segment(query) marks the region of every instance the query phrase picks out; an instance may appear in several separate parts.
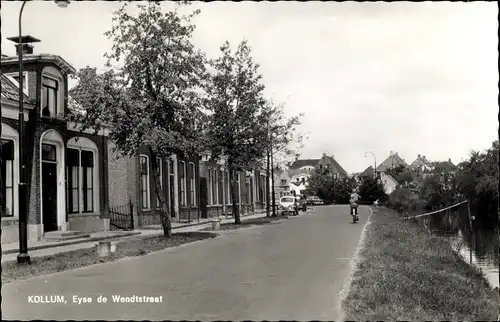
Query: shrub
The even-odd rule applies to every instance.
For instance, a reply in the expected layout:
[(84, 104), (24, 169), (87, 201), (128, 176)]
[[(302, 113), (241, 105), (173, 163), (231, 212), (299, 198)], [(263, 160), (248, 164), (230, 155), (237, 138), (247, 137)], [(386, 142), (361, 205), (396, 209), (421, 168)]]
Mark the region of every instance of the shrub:
[(388, 207), (393, 209), (402, 214), (416, 213), (422, 210), (424, 205), (417, 195), (406, 188), (402, 188), (398, 187), (390, 195), (387, 204)]

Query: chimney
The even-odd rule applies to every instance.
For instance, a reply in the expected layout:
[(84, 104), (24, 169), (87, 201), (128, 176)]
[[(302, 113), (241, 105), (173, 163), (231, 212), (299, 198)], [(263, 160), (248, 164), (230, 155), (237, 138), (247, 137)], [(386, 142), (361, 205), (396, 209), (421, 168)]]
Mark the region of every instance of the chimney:
[(390, 156), (392, 156), (393, 155), (393, 151), (391, 150), (390, 152)]
[(418, 155), (418, 159), (421, 159), (421, 155), (419, 153)]
[[(33, 50), (34, 46), (29, 44), (22, 44), (22, 51), (24, 55), (29, 54), (33, 54), (34, 51)], [(16, 49), (16, 53), (19, 54), (19, 49), (20, 45), (18, 44), (15, 45)]]
[(21, 39), (18, 37), (8, 37), (7, 39), (15, 43), (16, 51), (18, 55), (21, 49), (23, 54), (33, 54), (33, 50), (34, 46), (31, 44), (36, 42), (40, 42), (40, 40), (29, 35), (25, 35), (27, 36), (22, 36)]
[(323, 157), (326, 157), (328, 155), (325, 153), (323, 153)]

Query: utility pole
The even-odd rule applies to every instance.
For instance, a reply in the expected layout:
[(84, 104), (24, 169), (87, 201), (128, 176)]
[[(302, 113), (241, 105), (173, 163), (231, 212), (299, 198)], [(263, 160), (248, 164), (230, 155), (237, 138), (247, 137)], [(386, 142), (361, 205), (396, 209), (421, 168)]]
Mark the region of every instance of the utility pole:
[(266, 184), (266, 216), (269, 217), (270, 217), (270, 192), (271, 194), (270, 187), (270, 180), (269, 182), (270, 176), (270, 152), (268, 148), (267, 153), (266, 172), (266, 179), (267, 177)]

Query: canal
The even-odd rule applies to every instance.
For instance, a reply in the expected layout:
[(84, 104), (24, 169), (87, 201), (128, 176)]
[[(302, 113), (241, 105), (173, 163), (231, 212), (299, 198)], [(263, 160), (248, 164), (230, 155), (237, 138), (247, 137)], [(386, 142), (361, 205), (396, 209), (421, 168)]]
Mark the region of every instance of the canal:
[(415, 219), (418, 223), (425, 226), (434, 234), (448, 238), (454, 250), (466, 261), (480, 268), (493, 288), (499, 287), (499, 271), (498, 267), (499, 259), (498, 249), (499, 241), (497, 230), (496, 231), (497, 222), (493, 220), (487, 222), (481, 220), (482, 216), (472, 213), (469, 218), (467, 204), (460, 206), (453, 210), (422, 217)]

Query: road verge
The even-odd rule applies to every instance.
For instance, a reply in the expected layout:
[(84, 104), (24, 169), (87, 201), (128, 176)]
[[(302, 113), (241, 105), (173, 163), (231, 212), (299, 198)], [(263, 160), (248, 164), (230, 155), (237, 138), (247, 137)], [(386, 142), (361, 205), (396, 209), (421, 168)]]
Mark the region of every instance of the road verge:
[(445, 238), (431, 235), (424, 229), (407, 221), (399, 221), (400, 215), (386, 208), (380, 208), (371, 217), (371, 223), (367, 226), (366, 233), (359, 259), (356, 265), (348, 295), (342, 301), (344, 320), (491, 320), (495, 320), (498, 314), (499, 299), (497, 293), (493, 291), (480, 271), (464, 262)]
[(169, 248), (218, 236), (212, 233), (195, 231), (197, 232), (173, 233), (170, 239), (162, 236), (152, 236), (132, 239), (121, 241), (116, 243), (116, 251), (109, 256), (103, 257), (98, 256), (96, 247), (58, 253), (53, 255), (32, 258), (30, 265), (20, 266), (14, 261), (10, 261), (2, 263), (2, 270), (1, 274), (3, 283), (7, 283), (15, 280), (19, 280), (37, 276), (50, 274), (88, 266), (96, 264), (115, 261), (122, 258), (139, 256)]

